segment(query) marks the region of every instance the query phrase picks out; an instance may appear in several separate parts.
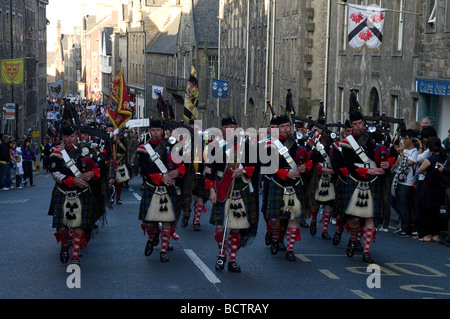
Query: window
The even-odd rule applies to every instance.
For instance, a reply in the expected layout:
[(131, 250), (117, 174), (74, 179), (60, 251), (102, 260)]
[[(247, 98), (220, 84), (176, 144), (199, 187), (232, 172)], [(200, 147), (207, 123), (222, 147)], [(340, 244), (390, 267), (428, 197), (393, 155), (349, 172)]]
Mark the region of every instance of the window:
[(436, 22), (436, 8), (437, 4), (436, 0), (432, 0), (431, 2), (430, 0), (430, 8), (431, 10), (429, 11), (428, 20), (427, 22), (430, 26), (434, 27), (434, 25)]
[[(399, 118), (399, 105), (398, 96), (394, 95), (391, 95), (391, 108), (393, 112), (393, 117), (395, 118)], [(396, 123), (395, 122), (393, 132), (396, 132), (397, 130), (398, 124)]]
[[(404, 18), (404, 12), (400, 12), (394, 16), (395, 25), (394, 42), (394, 46), (393, 51), (402, 51), (403, 34)], [(400, 11), (403, 11), (404, 7), (404, 0), (397, 0), (395, 4), (395, 8)]]
[(215, 78), (217, 77), (216, 73), (217, 65), (217, 61), (218, 57), (216, 56), (208, 56), (208, 63), (209, 73), (210, 77)]

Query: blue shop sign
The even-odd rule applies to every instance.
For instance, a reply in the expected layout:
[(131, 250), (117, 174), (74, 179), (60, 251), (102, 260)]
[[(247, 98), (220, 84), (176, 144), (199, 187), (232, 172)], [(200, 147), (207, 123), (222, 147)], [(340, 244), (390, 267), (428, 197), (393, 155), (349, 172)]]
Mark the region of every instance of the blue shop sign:
[(416, 92), (426, 94), (436, 95), (443, 96), (450, 96), (450, 82), (442, 81), (443, 80), (423, 79), (416, 79), (415, 82), (415, 88)]

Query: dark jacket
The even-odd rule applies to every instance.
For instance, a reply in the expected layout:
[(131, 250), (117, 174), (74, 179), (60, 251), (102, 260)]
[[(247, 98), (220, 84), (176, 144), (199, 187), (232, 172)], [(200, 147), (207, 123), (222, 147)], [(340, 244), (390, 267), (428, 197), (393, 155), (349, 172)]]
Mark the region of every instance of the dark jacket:
[(1, 144), (0, 142), (0, 161), (3, 161), (7, 163), (10, 163), (11, 159), (10, 154), (10, 149), (7, 143), (2, 142)]
[(444, 164), (444, 167), (441, 178), (441, 186), (445, 188), (450, 188), (450, 154), (448, 154), (447, 157), (447, 159)]

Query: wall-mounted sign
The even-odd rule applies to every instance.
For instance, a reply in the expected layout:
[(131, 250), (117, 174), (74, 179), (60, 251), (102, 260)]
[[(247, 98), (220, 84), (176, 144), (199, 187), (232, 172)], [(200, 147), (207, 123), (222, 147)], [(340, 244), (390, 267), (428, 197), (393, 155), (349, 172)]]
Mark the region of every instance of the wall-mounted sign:
[(443, 96), (450, 96), (450, 82), (446, 81), (429, 79), (416, 79), (415, 82), (415, 88), (416, 92), (424, 94), (436, 95)]

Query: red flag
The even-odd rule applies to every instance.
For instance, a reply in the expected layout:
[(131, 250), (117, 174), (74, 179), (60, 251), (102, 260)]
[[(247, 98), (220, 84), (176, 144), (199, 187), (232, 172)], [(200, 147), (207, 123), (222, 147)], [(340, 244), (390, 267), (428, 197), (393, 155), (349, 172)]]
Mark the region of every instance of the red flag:
[(109, 103), (107, 106), (107, 112), (110, 119), (115, 128), (121, 129), (132, 117), (132, 110), (129, 104), (129, 97), (126, 89), (126, 85), (121, 68), (120, 66), (115, 78), (111, 94), (111, 98)]

